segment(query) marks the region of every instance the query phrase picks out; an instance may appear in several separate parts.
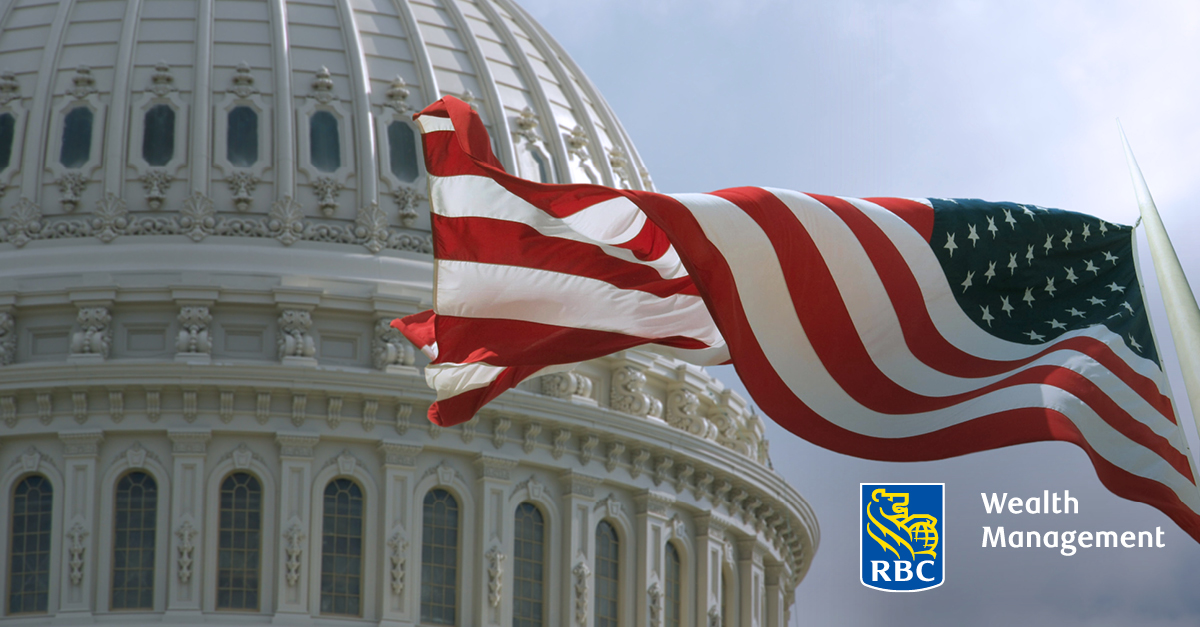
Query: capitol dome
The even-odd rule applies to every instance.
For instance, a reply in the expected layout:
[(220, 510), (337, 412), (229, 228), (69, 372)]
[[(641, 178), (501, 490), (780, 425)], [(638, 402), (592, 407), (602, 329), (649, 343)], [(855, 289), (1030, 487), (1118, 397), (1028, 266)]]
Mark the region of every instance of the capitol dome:
[(549, 35), (511, 0), (11, 0), (0, 5), (0, 514), (0, 617), (16, 625), (91, 622), (202, 624), (386, 625), (783, 626), (819, 541), (816, 519), (802, 497), (771, 469), (761, 421), (744, 400), (701, 369), (646, 350), (628, 351), (521, 384), (464, 425), (442, 429), (423, 418), (434, 396), (422, 377), (423, 358), (387, 322), (430, 307), (432, 272), (426, 178), (411, 114), (447, 94), (468, 101), (480, 113), (504, 168), (532, 180), (653, 189), (634, 146), (597, 90)]

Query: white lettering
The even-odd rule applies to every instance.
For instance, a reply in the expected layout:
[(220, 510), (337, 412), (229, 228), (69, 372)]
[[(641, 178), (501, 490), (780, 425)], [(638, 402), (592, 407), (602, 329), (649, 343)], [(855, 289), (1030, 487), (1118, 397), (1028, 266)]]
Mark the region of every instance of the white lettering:
[(885, 581), (891, 582), (891, 580), (887, 574), (889, 566), (888, 562), (884, 561), (872, 560), (872, 581), (877, 581), (881, 578)]
[(1121, 543), (1124, 548), (1133, 548), (1133, 542), (1135, 534), (1131, 531), (1127, 531), (1121, 534)]
[(909, 581), (913, 578), (912, 563), (908, 561), (894, 561), (895, 567), (895, 582), (904, 582)]
[(1026, 500), (1025, 505), (1026, 512), (1030, 514), (1037, 514), (1042, 513), (1041, 508), (1041, 500), (1037, 497), (1032, 497)]
[(1023, 539), (1024, 537), (1020, 531), (1014, 531), (1009, 534), (1008, 542), (1010, 546), (1014, 548), (1020, 548), (1024, 546)]
[(990, 514), (995, 513), (1002, 513), (1003, 509), (1003, 502), (1008, 498), (1008, 493), (1004, 493), (1004, 495), (999, 497), (993, 492), (990, 497), (986, 493), (981, 493), (986, 513)]
[(1098, 547), (1116, 547), (1118, 537), (1116, 532), (1110, 531), (1097, 531), (1095, 534), (1095, 546)]
[(1023, 513), (1021, 510), (1022, 503), (1021, 499), (1017, 497), (1013, 497), (1013, 498), (1009, 500), (1008, 507), (1010, 513), (1015, 514), (1019, 514)]
[(935, 577), (925, 577), (923, 570), (926, 565), (931, 565), (935, 562), (928, 560), (920, 562), (917, 566), (916, 575), (921, 581), (930, 582), (935, 580)]
[[(1074, 498), (1069, 496), (1069, 490), (1064, 490), (1064, 509), (1063, 513), (1073, 513), (1078, 514), (1078, 510), (1079, 506), (1078, 500)], [(1074, 512), (1069, 511), (1072, 503), (1074, 504)]]
[(983, 538), (982, 547), (986, 549), (989, 545), (989, 540), (993, 548), (997, 546), (997, 544), (1001, 547), (1005, 547), (1004, 527), (997, 527), (996, 531), (994, 536), (990, 535), (991, 528), (986, 526), (983, 529)]

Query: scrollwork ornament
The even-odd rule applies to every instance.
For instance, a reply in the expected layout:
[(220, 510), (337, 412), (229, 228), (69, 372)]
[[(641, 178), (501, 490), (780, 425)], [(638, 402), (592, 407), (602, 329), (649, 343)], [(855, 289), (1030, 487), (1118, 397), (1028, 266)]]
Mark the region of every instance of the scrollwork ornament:
[(316, 352), (314, 339), (310, 333), (312, 324), (311, 315), (308, 311), (295, 309), (287, 309), (282, 312), (278, 320), (278, 328), (277, 345), (280, 358), (291, 357), (299, 357), (310, 358), (315, 356)]
[(360, 208), (356, 220), (354, 233), (357, 239), (372, 253), (378, 253), (386, 246), (389, 235), (387, 224), (387, 217), (384, 211), (375, 201), (365, 206)]
[(415, 362), (415, 353), (412, 347), (399, 331), (390, 325), (390, 320), (384, 318), (376, 322), (373, 347), (373, 361), (376, 369), (383, 370), (392, 365), (410, 366)]
[(16, 248), (21, 248), (28, 242), (39, 238), (43, 227), (43, 217), (41, 208), (30, 200), (26, 198), (21, 198), (14, 207), (13, 215), (5, 226), (5, 236)]
[(140, 177), (148, 206), (153, 210), (157, 210), (161, 208), (162, 204), (166, 197), (166, 194), (174, 178), (171, 174), (164, 170), (160, 169), (153, 169), (148, 171)]
[(406, 185), (402, 185), (393, 190), (393, 197), (398, 208), (398, 220), (401, 226), (407, 228), (411, 228), (415, 223), (419, 215), (416, 209), (417, 203), (427, 198), (415, 187)]
[(177, 575), (181, 584), (188, 585), (192, 574), (193, 554), (195, 548), (194, 539), (198, 533), (190, 521), (184, 520), (177, 529), (175, 534), (179, 541), (177, 548)]
[(86, 187), (88, 180), (86, 176), (82, 172), (74, 171), (64, 173), (58, 181), (61, 203), (65, 212), (73, 212), (78, 206)]
[(299, 583), (301, 560), (303, 549), (303, 541), (306, 536), (298, 523), (294, 523), (282, 534), (286, 542), (285, 548), (286, 560), (286, 579), (288, 587), (294, 587)]
[(493, 608), (498, 608), (502, 597), (503, 573), (503, 563), (507, 557), (496, 547), (492, 547), (485, 554), (485, 558), (487, 562), (488, 584), (488, 603)]
[(387, 542), (389, 549), (390, 573), (390, 580), (392, 593), (397, 596), (402, 596), (405, 580), (406, 552), (409, 545), (400, 532), (396, 531)]
[(83, 578), (83, 572), (85, 564), (86, 539), (89, 533), (81, 522), (76, 522), (67, 533), (70, 574), (70, 580), (73, 585), (81, 585)]
[(15, 330), (15, 319), (12, 313), (4, 311), (0, 311), (0, 366), (12, 364), (15, 360), (17, 345), (17, 340)]
[(109, 243), (125, 232), (129, 224), (127, 205), (124, 200), (112, 193), (106, 193), (104, 199), (97, 203), (90, 226), (92, 231), (98, 239), (104, 243)]
[(233, 198), (235, 208), (240, 212), (245, 212), (249, 210), (253, 201), (253, 196), (256, 186), (262, 180), (249, 171), (243, 170), (236, 170), (227, 176), (226, 180)]
[(111, 315), (107, 307), (80, 307), (76, 321), (81, 329), (72, 335), (70, 350), (72, 355), (87, 354), (97, 354), (107, 358), (111, 345)]
[(575, 577), (574, 587), (575, 605), (575, 622), (585, 626), (588, 612), (589, 584), (591, 572), (585, 561), (579, 561), (572, 570), (572, 573)]
[(312, 183), (312, 189), (317, 198), (319, 208), (323, 215), (327, 217), (332, 217), (336, 211), (338, 205), (337, 200), (340, 191), (344, 186), (333, 177), (323, 176), (315, 179)]
[(302, 237), (304, 230), (302, 207), (289, 196), (277, 200), (272, 207), (268, 219), (267, 226), (270, 233), (285, 246), (290, 246)]
[(209, 326), (212, 321), (212, 316), (207, 306), (183, 306), (177, 318), (180, 326), (176, 346), (177, 352), (192, 354), (211, 354), (212, 348), (212, 340), (209, 333)]
[(195, 192), (184, 201), (180, 214), (180, 225), (182, 232), (197, 243), (214, 232), (216, 225), (216, 219), (214, 207), (211, 200), (199, 192)]

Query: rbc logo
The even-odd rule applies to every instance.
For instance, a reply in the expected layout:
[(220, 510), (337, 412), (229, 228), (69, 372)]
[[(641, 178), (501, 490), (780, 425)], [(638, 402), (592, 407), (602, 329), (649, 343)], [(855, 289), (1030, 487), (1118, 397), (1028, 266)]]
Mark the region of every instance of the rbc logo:
[(865, 586), (883, 591), (908, 592), (927, 590), (941, 585), (944, 580), (944, 521), (944, 484), (860, 484), (860, 581)]

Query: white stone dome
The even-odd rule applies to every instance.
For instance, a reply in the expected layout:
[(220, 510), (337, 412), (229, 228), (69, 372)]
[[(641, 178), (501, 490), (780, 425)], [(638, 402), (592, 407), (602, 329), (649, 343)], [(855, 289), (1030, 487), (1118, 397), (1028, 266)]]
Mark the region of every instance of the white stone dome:
[[(0, 488), (0, 617), (69, 623), (93, 616), (121, 622), (229, 623), (231, 611), (282, 624), (344, 623), (506, 625), (520, 612), (536, 614), (528, 624), (601, 626), (608, 611), (622, 624), (647, 624), (677, 610), (686, 625), (725, 615), (729, 624), (780, 627), (819, 541), (816, 520), (803, 498), (770, 468), (761, 421), (747, 403), (703, 370), (648, 351), (629, 351), (521, 385), (460, 427), (437, 428), (422, 417), (433, 397), (420, 372), (424, 361), (386, 322), (430, 306), (432, 277), (426, 180), (410, 115), (445, 94), (464, 98), (480, 111), (502, 165), (528, 178), (649, 189), (652, 185), (632, 144), (599, 93), (553, 40), (510, 0), (14, 0), (0, 5)], [(533, 564), (524, 526), (536, 516), (544, 558)]]

